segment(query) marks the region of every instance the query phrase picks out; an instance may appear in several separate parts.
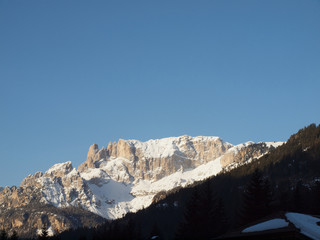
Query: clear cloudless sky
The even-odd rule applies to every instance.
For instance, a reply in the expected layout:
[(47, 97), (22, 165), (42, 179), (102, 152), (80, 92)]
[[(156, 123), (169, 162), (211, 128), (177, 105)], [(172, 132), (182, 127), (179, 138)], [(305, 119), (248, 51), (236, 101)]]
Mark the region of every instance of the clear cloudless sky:
[(55, 163), (72, 161), (75, 168), (85, 160), (89, 146), (95, 142), (101, 147), (120, 138), (143, 140), (183, 135), (200, 136), (218, 136), (234, 145), (248, 141), (285, 141), (298, 130), (312, 123), (320, 124), (320, 0), (199, 0), (128, 1), (36, 0), (0, 0), (0, 186), (19, 185), (23, 178), (38, 171), (45, 171)]

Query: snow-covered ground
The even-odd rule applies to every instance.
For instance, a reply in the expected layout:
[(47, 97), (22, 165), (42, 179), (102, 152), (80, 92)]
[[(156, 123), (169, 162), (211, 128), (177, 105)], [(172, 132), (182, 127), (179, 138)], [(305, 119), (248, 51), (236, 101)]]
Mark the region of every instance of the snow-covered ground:
[(286, 216), (288, 220), (294, 224), (296, 228), (300, 229), (301, 233), (311, 238), (312, 239), (319, 240), (320, 238), (320, 226), (316, 224), (320, 222), (320, 219), (309, 215), (297, 213), (287, 213)]
[(316, 240), (320, 240), (320, 226), (317, 224), (320, 223), (320, 218), (318, 218), (308, 215), (305, 214), (289, 212), (285, 214), (286, 219), (278, 218), (273, 219), (254, 225), (244, 229), (242, 232), (243, 233), (259, 232), (262, 231), (282, 228), (287, 227), (289, 226), (289, 222), (291, 222), (296, 228), (300, 230), (301, 234), (305, 235), (312, 239)]
[(290, 224), (285, 220), (280, 218), (275, 218), (277, 219), (274, 219), (267, 221), (251, 226), (247, 228), (242, 231), (244, 233), (252, 232), (256, 232), (268, 230), (281, 228), (286, 227)]

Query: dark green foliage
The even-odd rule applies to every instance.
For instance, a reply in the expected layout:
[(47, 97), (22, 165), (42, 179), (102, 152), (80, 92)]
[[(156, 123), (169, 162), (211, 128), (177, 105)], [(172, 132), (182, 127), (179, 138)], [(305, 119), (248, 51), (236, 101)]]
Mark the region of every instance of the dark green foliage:
[(262, 172), (260, 170), (256, 169), (251, 178), (243, 193), (243, 205), (241, 215), (241, 223), (244, 224), (251, 222), (255, 220), (263, 217), (270, 213), (270, 205), (272, 197), (269, 181), (263, 178)]
[(227, 219), (225, 215), (224, 209), (224, 205), (221, 199), (217, 199), (217, 198), (213, 192), (211, 181), (207, 181), (200, 187), (195, 187), (194, 191), (185, 210), (184, 218), (180, 225), (175, 237), (177, 239), (207, 239), (212, 238), (221, 234), (227, 229), (228, 224)]
[(302, 182), (300, 181), (298, 182), (297, 182), (293, 195), (294, 210), (295, 209), (297, 209), (301, 211), (305, 210), (302, 208), (304, 208), (302, 198), (302, 187), (303, 189)]
[(200, 227), (202, 223), (201, 220), (200, 200), (200, 196), (197, 188), (195, 188), (193, 193), (186, 208), (183, 221), (182, 222), (179, 230), (176, 236), (176, 239), (195, 239), (196, 235), (200, 233)]
[(319, 215), (320, 213), (320, 203), (319, 205), (320, 201), (320, 183), (318, 180), (315, 184), (315, 185), (312, 189), (312, 204), (314, 207), (314, 212)]
[(214, 237), (224, 233), (228, 226), (228, 221), (225, 213), (225, 209), (224, 204), (221, 198), (217, 196), (215, 192), (211, 181), (207, 181), (200, 186), (201, 193), (200, 196), (200, 208), (199, 212), (200, 212), (201, 225), (200, 230), (202, 238), (206, 239)]

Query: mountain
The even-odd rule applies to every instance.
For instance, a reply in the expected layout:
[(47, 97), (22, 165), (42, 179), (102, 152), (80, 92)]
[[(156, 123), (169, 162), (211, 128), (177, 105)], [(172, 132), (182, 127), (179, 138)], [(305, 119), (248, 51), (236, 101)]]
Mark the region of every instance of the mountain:
[[(223, 172), (241, 166), (261, 157), (282, 144), (282, 142), (268, 143), (257, 143), (249, 142), (235, 146), (222, 140), (218, 137), (201, 137), (180, 136), (141, 142), (137, 140), (120, 140), (100, 149), (94, 143), (89, 149), (86, 161), (75, 169), (70, 162), (56, 164), (44, 173), (38, 172), (25, 178), (19, 187), (4, 188), (0, 193), (0, 222), (8, 229), (14, 229), (19, 233), (25, 236), (31, 236), (45, 224), (54, 232), (60, 232), (66, 229), (82, 226), (92, 227), (98, 225), (106, 219), (117, 219), (129, 212), (134, 212), (147, 207), (153, 202), (159, 199), (159, 193), (165, 193), (173, 189), (189, 186), (194, 183)], [(28, 226), (29, 231), (24, 227)]]
[[(228, 171), (224, 171), (204, 181), (196, 182), (188, 187), (176, 189), (155, 195), (157, 199), (151, 206), (136, 213), (128, 214), (123, 218), (103, 225), (95, 230), (79, 229), (75, 231), (67, 231), (60, 235), (63, 240), (81, 236), (94, 237), (94, 239), (151, 239), (156, 236), (160, 236), (160, 239), (213, 239), (217, 236), (235, 232), (262, 221), (290, 212), (297, 212), (312, 215), (320, 215), (320, 125), (312, 124), (300, 130), (289, 138), (287, 142), (266, 154), (249, 163), (239, 166)], [(252, 204), (256, 199), (259, 204)], [(211, 217), (215, 218), (212, 225)], [(205, 236), (209, 233), (210, 237)], [(242, 239), (247, 238), (243, 235)]]

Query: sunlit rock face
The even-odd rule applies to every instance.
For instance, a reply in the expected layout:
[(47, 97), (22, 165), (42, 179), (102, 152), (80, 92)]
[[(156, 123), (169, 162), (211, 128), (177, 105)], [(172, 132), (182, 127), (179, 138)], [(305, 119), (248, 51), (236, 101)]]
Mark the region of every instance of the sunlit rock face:
[(78, 168), (79, 172), (89, 168), (98, 168), (106, 161), (117, 159), (127, 159), (123, 162), (124, 166), (128, 171), (128, 175), (134, 178), (118, 180), (127, 182), (133, 179), (158, 180), (175, 172), (181, 168), (187, 169), (194, 168), (217, 158), (224, 154), (227, 150), (233, 146), (232, 144), (222, 141), (219, 137), (198, 137), (183, 136), (179, 137), (175, 137), (153, 140), (142, 142), (135, 140), (123, 140), (121, 139), (117, 142), (110, 142), (107, 148), (99, 150), (96, 144), (92, 145), (89, 149), (87, 161)]
[[(100, 222), (102, 218), (113, 219), (121, 217), (128, 212), (135, 212), (150, 205), (158, 193), (164, 193), (177, 187), (185, 187), (197, 181), (201, 181), (218, 173), (244, 164), (262, 156), (282, 143), (257, 143), (249, 142), (235, 146), (222, 140), (218, 137), (199, 137), (182, 136), (151, 140), (144, 142), (136, 140), (125, 140), (121, 139), (117, 142), (110, 142), (107, 147), (99, 149), (97, 144), (90, 145), (86, 161), (76, 169), (68, 162), (56, 164), (45, 172), (38, 172), (25, 178), (19, 187), (7, 187), (0, 190), (0, 221), (6, 229), (13, 229), (27, 236), (31, 236), (45, 224), (50, 227), (50, 231), (61, 231), (79, 226), (91, 226)], [(68, 217), (73, 212), (77, 213), (72, 218)]]

